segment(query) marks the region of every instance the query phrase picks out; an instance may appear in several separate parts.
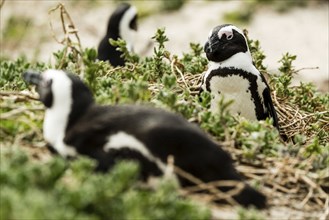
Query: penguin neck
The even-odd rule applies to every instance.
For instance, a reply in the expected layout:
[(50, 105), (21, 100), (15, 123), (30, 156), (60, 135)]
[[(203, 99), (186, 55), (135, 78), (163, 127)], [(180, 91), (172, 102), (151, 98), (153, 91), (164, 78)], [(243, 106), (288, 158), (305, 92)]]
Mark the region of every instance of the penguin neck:
[(49, 142), (49, 143), (56, 148), (56, 146), (62, 143), (66, 133), (71, 127), (75, 125), (78, 120), (83, 116), (94, 103), (94, 101), (91, 94), (79, 94), (78, 99), (73, 89), (72, 98), (68, 98), (64, 100), (60, 100), (56, 99), (56, 95), (54, 98), (52, 107), (46, 110), (43, 128), (44, 128), (44, 134), (45, 140)]
[(250, 72), (254, 72), (255, 70), (255, 68), (253, 64), (251, 55), (249, 51), (245, 52), (240, 52), (223, 61), (219, 62), (212, 62), (214, 61), (209, 62), (209, 69), (211, 70), (221, 68), (230, 68), (241, 69)]
[(65, 135), (66, 128), (68, 123), (69, 117), (70, 111), (71, 113), (72, 100), (70, 99), (63, 100), (61, 101), (54, 98), (52, 107), (47, 109), (45, 112), (45, 116), (43, 126), (43, 132), (45, 140), (51, 145), (56, 148), (56, 144), (57, 146), (63, 139)]
[(132, 23), (137, 14), (136, 10), (134, 7), (130, 7), (123, 15), (119, 23), (119, 34), (122, 39), (126, 41), (127, 47), (127, 49), (131, 52), (133, 51), (133, 47), (135, 38), (136, 32), (130, 25), (131, 21)]
[(110, 25), (108, 28), (106, 35), (106, 38), (111, 38), (115, 40), (118, 40), (116, 39), (120, 38), (119, 31), (118, 27), (114, 27), (114, 25)]

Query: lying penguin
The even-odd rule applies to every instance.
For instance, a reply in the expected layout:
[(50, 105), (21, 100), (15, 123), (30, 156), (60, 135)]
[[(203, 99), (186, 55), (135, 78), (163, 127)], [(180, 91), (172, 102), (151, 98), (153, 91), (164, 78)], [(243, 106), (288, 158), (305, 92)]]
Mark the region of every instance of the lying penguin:
[(211, 30), (204, 47), (204, 50), (209, 61), (209, 67), (203, 78), (200, 93), (203, 91), (209, 91), (212, 97), (211, 102), (211, 110), (214, 112), (218, 111), (218, 103), (223, 97), (227, 100), (231, 100), (235, 101), (228, 107), (231, 113), (240, 115), (251, 120), (264, 120), (270, 116), (273, 120), (273, 125), (279, 129), (277, 114), (273, 104), (270, 93), (270, 89), (264, 77), (256, 68), (253, 64), (252, 57), (248, 47), (247, 40), (242, 31), (233, 25), (226, 24), (215, 27)]
[[(88, 156), (98, 161), (97, 170), (104, 171), (110, 170), (118, 160), (134, 160), (139, 162), (141, 167), (140, 179), (146, 180), (151, 177), (158, 177), (164, 174), (168, 156), (173, 155), (176, 166), (205, 182), (224, 180), (230, 180), (243, 181), (241, 177), (233, 167), (233, 162), (229, 154), (208, 138), (206, 134), (194, 125), (186, 121), (183, 117), (159, 109), (134, 105), (114, 106), (100, 106), (95, 103), (91, 92), (83, 82), (75, 75), (59, 70), (50, 69), (40, 74), (32, 71), (27, 71), (23, 75), (26, 82), (36, 85), (40, 101), (45, 105), (46, 109), (43, 127), (44, 138), (51, 145), (54, 150), (64, 157), (75, 157), (80, 154)], [(237, 202), (244, 206), (253, 205), (258, 208), (264, 208), (266, 204), (266, 197), (246, 184), (242, 191), (237, 195), (233, 197)], [(182, 177), (178, 176), (181, 186), (190, 186), (194, 184)], [(224, 191), (230, 188), (219, 188)]]
[(122, 52), (118, 51), (117, 47), (113, 46), (109, 43), (109, 39), (118, 40), (118, 38), (125, 40), (127, 44), (127, 48), (129, 51), (133, 51), (133, 46), (137, 29), (137, 12), (136, 8), (127, 3), (121, 3), (113, 13), (110, 17), (109, 20), (106, 34), (99, 44), (98, 49), (98, 59), (104, 61), (109, 61), (111, 65), (115, 67), (118, 66), (124, 66), (125, 62), (124, 58), (121, 58)]

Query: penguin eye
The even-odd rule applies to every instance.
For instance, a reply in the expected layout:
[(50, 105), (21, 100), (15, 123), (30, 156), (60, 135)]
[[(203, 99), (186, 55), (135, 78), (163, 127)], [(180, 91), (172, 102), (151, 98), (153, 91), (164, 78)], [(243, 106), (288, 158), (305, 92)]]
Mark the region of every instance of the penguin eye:
[(229, 40), (231, 40), (233, 38), (233, 34), (228, 34), (227, 36), (226, 34), (226, 39)]
[(130, 22), (129, 25), (130, 29), (137, 31), (137, 16), (136, 14)]

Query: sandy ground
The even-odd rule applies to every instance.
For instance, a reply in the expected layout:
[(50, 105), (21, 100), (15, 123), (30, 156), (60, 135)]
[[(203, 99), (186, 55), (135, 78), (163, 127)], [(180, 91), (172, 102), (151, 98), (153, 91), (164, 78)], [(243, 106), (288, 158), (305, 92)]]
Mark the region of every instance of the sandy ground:
[[(279, 65), (278, 61), (286, 51), (298, 56), (294, 64), (297, 69), (318, 67), (318, 69), (310, 69), (302, 70), (296, 79), (309, 82), (314, 82), (322, 91), (329, 91), (329, 72), (328, 68), (329, 52), (329, 2), (320, 4), (314, 4), (305, 8), (294, 8), (287, 13), (279, 13), (268, 7), (263, 7), (256, 10), (254, 18), (250, 24), (238, 26), (242, 28), (247, 28), (252, 39), (258, 39), (267, 57), (265, 62), (270, 72), (276, 72)], [(50, 32), (48, 10), (56, 5), (59, 1), (43, 0), (7, 0), (1, 11), (1, 54), (15, 58), (22, 54), (26, 54), (30, 58), (34, 58), (38, 60), (49, 61), (53, 52), (62, 47), (54, 41)], [(226, 23), (223, 18), (223, 14), (232, 10), (236, 10), (242, 6), (241, 1), (191, 1), (178, 11), (170, 13), (159, 13), (139, 20), (139, 33), (136, 48), (137, 52), (142, 50), (153, 35), (158, 27), (166, 27), (166, 33), (170, 40), (167, 44), (167, 49), (171, 52), (179, 55), (189, 50), (189, 42), (199, 43), (203, 45), (210, 29), (219, 24)], [(62, 1), (65, 5), (79, 31), (80, 36), (83, 47), (96, 47), (105, 32), (108, 18), (115, 7), (113, 1), (99, 1), (96, 5), (92, 5), (85, 1), (73, 4), (72, 1)], [(20, 42), (5, 42), (2, 37), (2, 33), (10, 16), (31, 17), (33, 21), (29, 28), (28, 34), (22, 38)], [(53, 17), (57, 35), (60, 36), (59, 22)]]

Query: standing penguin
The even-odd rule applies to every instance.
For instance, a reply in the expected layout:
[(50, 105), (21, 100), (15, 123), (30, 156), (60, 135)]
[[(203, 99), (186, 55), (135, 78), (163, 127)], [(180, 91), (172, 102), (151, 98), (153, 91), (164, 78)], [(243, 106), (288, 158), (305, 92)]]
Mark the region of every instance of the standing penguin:
[(269, 117), (273, 117), (273, 125), (279, 129), (277, 115), (273, 105), (269, 87), (264, 77), (256, 68), (253, 64), (252, 57), (248, 47), (247, 40), (242, 31), (233, 25), (225, 24), (216, 27), (212, 29), (204, 46), (204, 50), (209, 61), (209, 67), (203, 78), (200, 92), (205, 90), (210, 92), (212, 97), (211, 102), (211, 110), (214, 112), (218, 111), (218, 103), (223, 97), (227, 100), (231, 100), (235, 101), (229, 107), (230, 111), (251, 120), (264, 120)]
[(122, 52), (118, 51), (117, 47), (113, 46), (109, 43), (109, 39), (117, 40), (119, 38), (125, 40), (127, 44), (127, 48), (129, 51), (133, 51), (133, 46), (137, 29), (137, 12), (136, 8), (127, 3), (121, 3), (117, 8), (110, 17), (109, 20), (106, 34), (99, 44), (98, 49), (98, 59), (104, 61), (109, 61), (111, 65), (115, 67), (118, 66), (124, 66), (125, 60), (121, 56)]
[[(141, 169), (140, 178), (146, 181), (149, 177), (164, 175), (168, 156), (173, 155), (176, 166), (205, 182), (221, 180), (234, 180), (242, 182), (242, 178), (233, 167), (233, 162), (229, 154), (208, 138), (206, 134), (194, 125), (186, 121), (183, 117), (155, 108), (149, 108), (135, 105), (117, 106), (99, 106), (95, 104), (92, 94), (85, 84), (77, 76), (58, 70), (47, 70), (41, 74), (31, 71), (25, 72), (23, 76), (26, 82), (36, 85), (40, 100), (46, 107), (43, 129), (45, 139), (54, 150), (64, 157), (74, 157), (80, 154), (88, 156), (98, 161), (97, 170), (104, 171), (111, 169), (117, 160), (134, 160), (139, 162)], [(237, 202), (245, 206), (253, 205), (263, 209), (266, 205), (266, 197), (246, 184), (239, 193), (233, 197)], [(178, 175), (181, 186), (189, 186), (194, 184)], [(222, 186), (221, 190), (225, 191), (231, 188)]]

